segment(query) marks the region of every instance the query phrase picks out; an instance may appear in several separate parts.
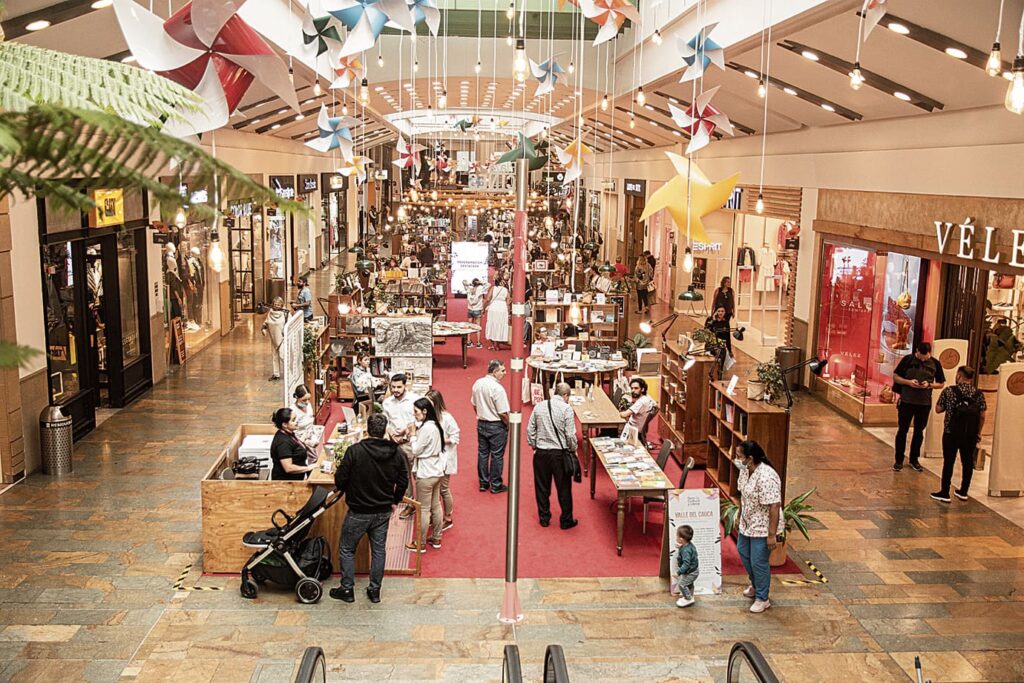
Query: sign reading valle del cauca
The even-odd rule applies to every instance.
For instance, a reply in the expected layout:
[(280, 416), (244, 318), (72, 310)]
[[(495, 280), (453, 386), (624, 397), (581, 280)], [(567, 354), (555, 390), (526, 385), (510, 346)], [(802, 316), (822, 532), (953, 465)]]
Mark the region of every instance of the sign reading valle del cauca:
[(1003, 242), (999, 238), (1000, 229), (990, 226), (982, 227), (974, 225), (973, 218), (967, 217), (963, 223), (935, 221), (937, 249), (940, 254), (946, 254), (948, 247), (954, 256), (965, 259), (982, 261), (994, 265), (1003, 264), (1024, 269), (1024, 229), (1010, 229), (1012, 237), (1008, 254), (998, 246)]

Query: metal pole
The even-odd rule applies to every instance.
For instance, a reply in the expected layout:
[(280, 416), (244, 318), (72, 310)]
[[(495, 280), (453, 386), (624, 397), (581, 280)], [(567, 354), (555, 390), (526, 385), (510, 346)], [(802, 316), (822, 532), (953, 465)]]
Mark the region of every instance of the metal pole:
[(517, 589), (518, 525), (520, 482), (520, 465), (522, 442), (522, 386), (525, 364), (525, 351), (524, 330), (526, 281), (525, 270), (526, 257), (527, 203), (529, 176), (529, 161), (524, 158), (516, 161), (516, 207), (513, 233), (512, 256), (512, 300), (511, 343), (512, 355), (510, 371), (509, 459), (508, 478), (509, 483), (506, 534), (505, 593), (499, 620), (505, 623), (516, 623), (522, 620), (523, 616)]

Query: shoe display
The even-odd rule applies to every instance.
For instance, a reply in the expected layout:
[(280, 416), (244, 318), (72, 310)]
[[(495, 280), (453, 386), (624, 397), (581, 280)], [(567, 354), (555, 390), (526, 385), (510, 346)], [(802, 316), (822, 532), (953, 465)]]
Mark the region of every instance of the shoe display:
[(922, 472), (923, 471), (923, 467), (917, 462), (910, 462), (909, 467), (910, 465), (910, 468), (918, 472)]
[(381, 602), (379, 589), (375, 590), (368, 587), (366, 590), (366, 595), (370, 602), (376, 604)]
[(969, 500), (969, 496), (965, 493), (961, 493), (960, 491), (956, 490), (954, 490), (953, 495), (960, 500), (965, 501)]
[(743, 592), (743, 596), (747, 598), (753, 599), (756, 595), (755, 589), (753, 585), (749, 585)]
[(676, 602), (676, 607), (684, 608), (693, 605), (696, 601), (692, 598), (680, 597)]
[(351, 603), (355, 601), (353, 588), (347, 588), (339, 586), (331, 589), (329, 592), (329, 596), (333, 599), (340, 600), (349, 603)]
[(950, 503), (951, 501), (949, 495), (942, 492), (936, 492), (930, 494), (930, 498), (937, 501), (945, 503)]
[(498, 494), (506, 492), (509, 488), (505, 485), (501, 485), (490, 489), (492, 494)]
[(577, 519), (574, 519), (567, 523), (560, 523), (560, 528), (563, 530), (567, 530), (576, 527), (579, 523)]
[(771, 607), (771, 603), (770, 600), (756, 600), (751, 606), (749, 610), (752, 613), (761, 613), (765, 611)]

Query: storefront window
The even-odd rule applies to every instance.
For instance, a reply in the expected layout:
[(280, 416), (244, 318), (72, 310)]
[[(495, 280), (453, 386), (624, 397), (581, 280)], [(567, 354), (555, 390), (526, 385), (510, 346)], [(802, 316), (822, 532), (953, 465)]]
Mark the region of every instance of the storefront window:
[(45, 283), (47, 354), (49, 359), (50, 387), (51, 399), (55, 402), (62, 402), (80, 391), (79, 368), (76, 345), (74, 275), (71, 242), (45, 246), (42, 251)]
[[(220, 318), (218, 306), (217, 273), (207, 267), (207, 256), (210, 239), (210, 227), (195, 222), (180, 230), (172, 229), (170, 242), (164, 246), (163, 271), (166, 288), (166, 322), (170, 325), (179, 317), (187, 350), (197, 349), (218, 331)], [(173, 332), (167, 338), (169, 345), (174, 343)]]
[(1024, 276), (993, 272), (989, 275), (989, 284), (987, 294), (987, 313), (986, 328), (984, 332), (981, 359), (981, 373), (986, 374), (996, 374), (1001, 364), (1011, 361), (1024, 347)]
[(120, 295), (123, 357), (123, 364), (127, 365), (139, 357), (141, 353), (139, 340), (138, 291), (136, 259), (137, 255), (133, 233), (123, 233), (117, 237), (117, 253)]

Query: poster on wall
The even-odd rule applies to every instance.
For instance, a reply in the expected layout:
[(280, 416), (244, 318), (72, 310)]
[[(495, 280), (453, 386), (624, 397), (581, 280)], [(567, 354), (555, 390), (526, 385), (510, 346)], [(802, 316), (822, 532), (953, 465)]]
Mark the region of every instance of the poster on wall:
[(409, 357), (431, 357), (433, 348), (432, 317), (428, 316), (400, 317), (388, 317), (382, 316), (373, 318), (374, 338), (375, 355), (386, 357), (400, 356)]
[(303, 383), (303, 354), (304, 324), (302, 312), (292, 313), (285, 324), (282, 344), (279, 351), (282, 355), (283, 378), (282, 385), (283, 394), (282, 405), (291, 405), (294, 391), (296, 387)]
[(459, 294), (465, 294), (466, 290), (464, 284), (477, 278), (483, 283), (487, 284), (489, 245), (485, 242), (453, 242), (451, 246), (451, 261), (452, 281), (451, 286), (454, 293)]
[(707, 267), (708, 259), (704, 257), (698, 257), (693, 259), (694, 265), (691, 275), (691, 284), (695, 290), (702, 291), (706, 290)]
[(676, 566), (676, 546), (675, 541), (677, 529), (685, 524), (693, 528), (694, 534), (692, 542), (697, 550), (699, 562), (699, 575), (694, 587), (694, 593), (698, 595), (720, 594), (722, 590), (722, 564), (719, 489), (716, 487), (700, 489), (693, 488), (670, 490), (668, 496), (670, 561), (673, 574)]

